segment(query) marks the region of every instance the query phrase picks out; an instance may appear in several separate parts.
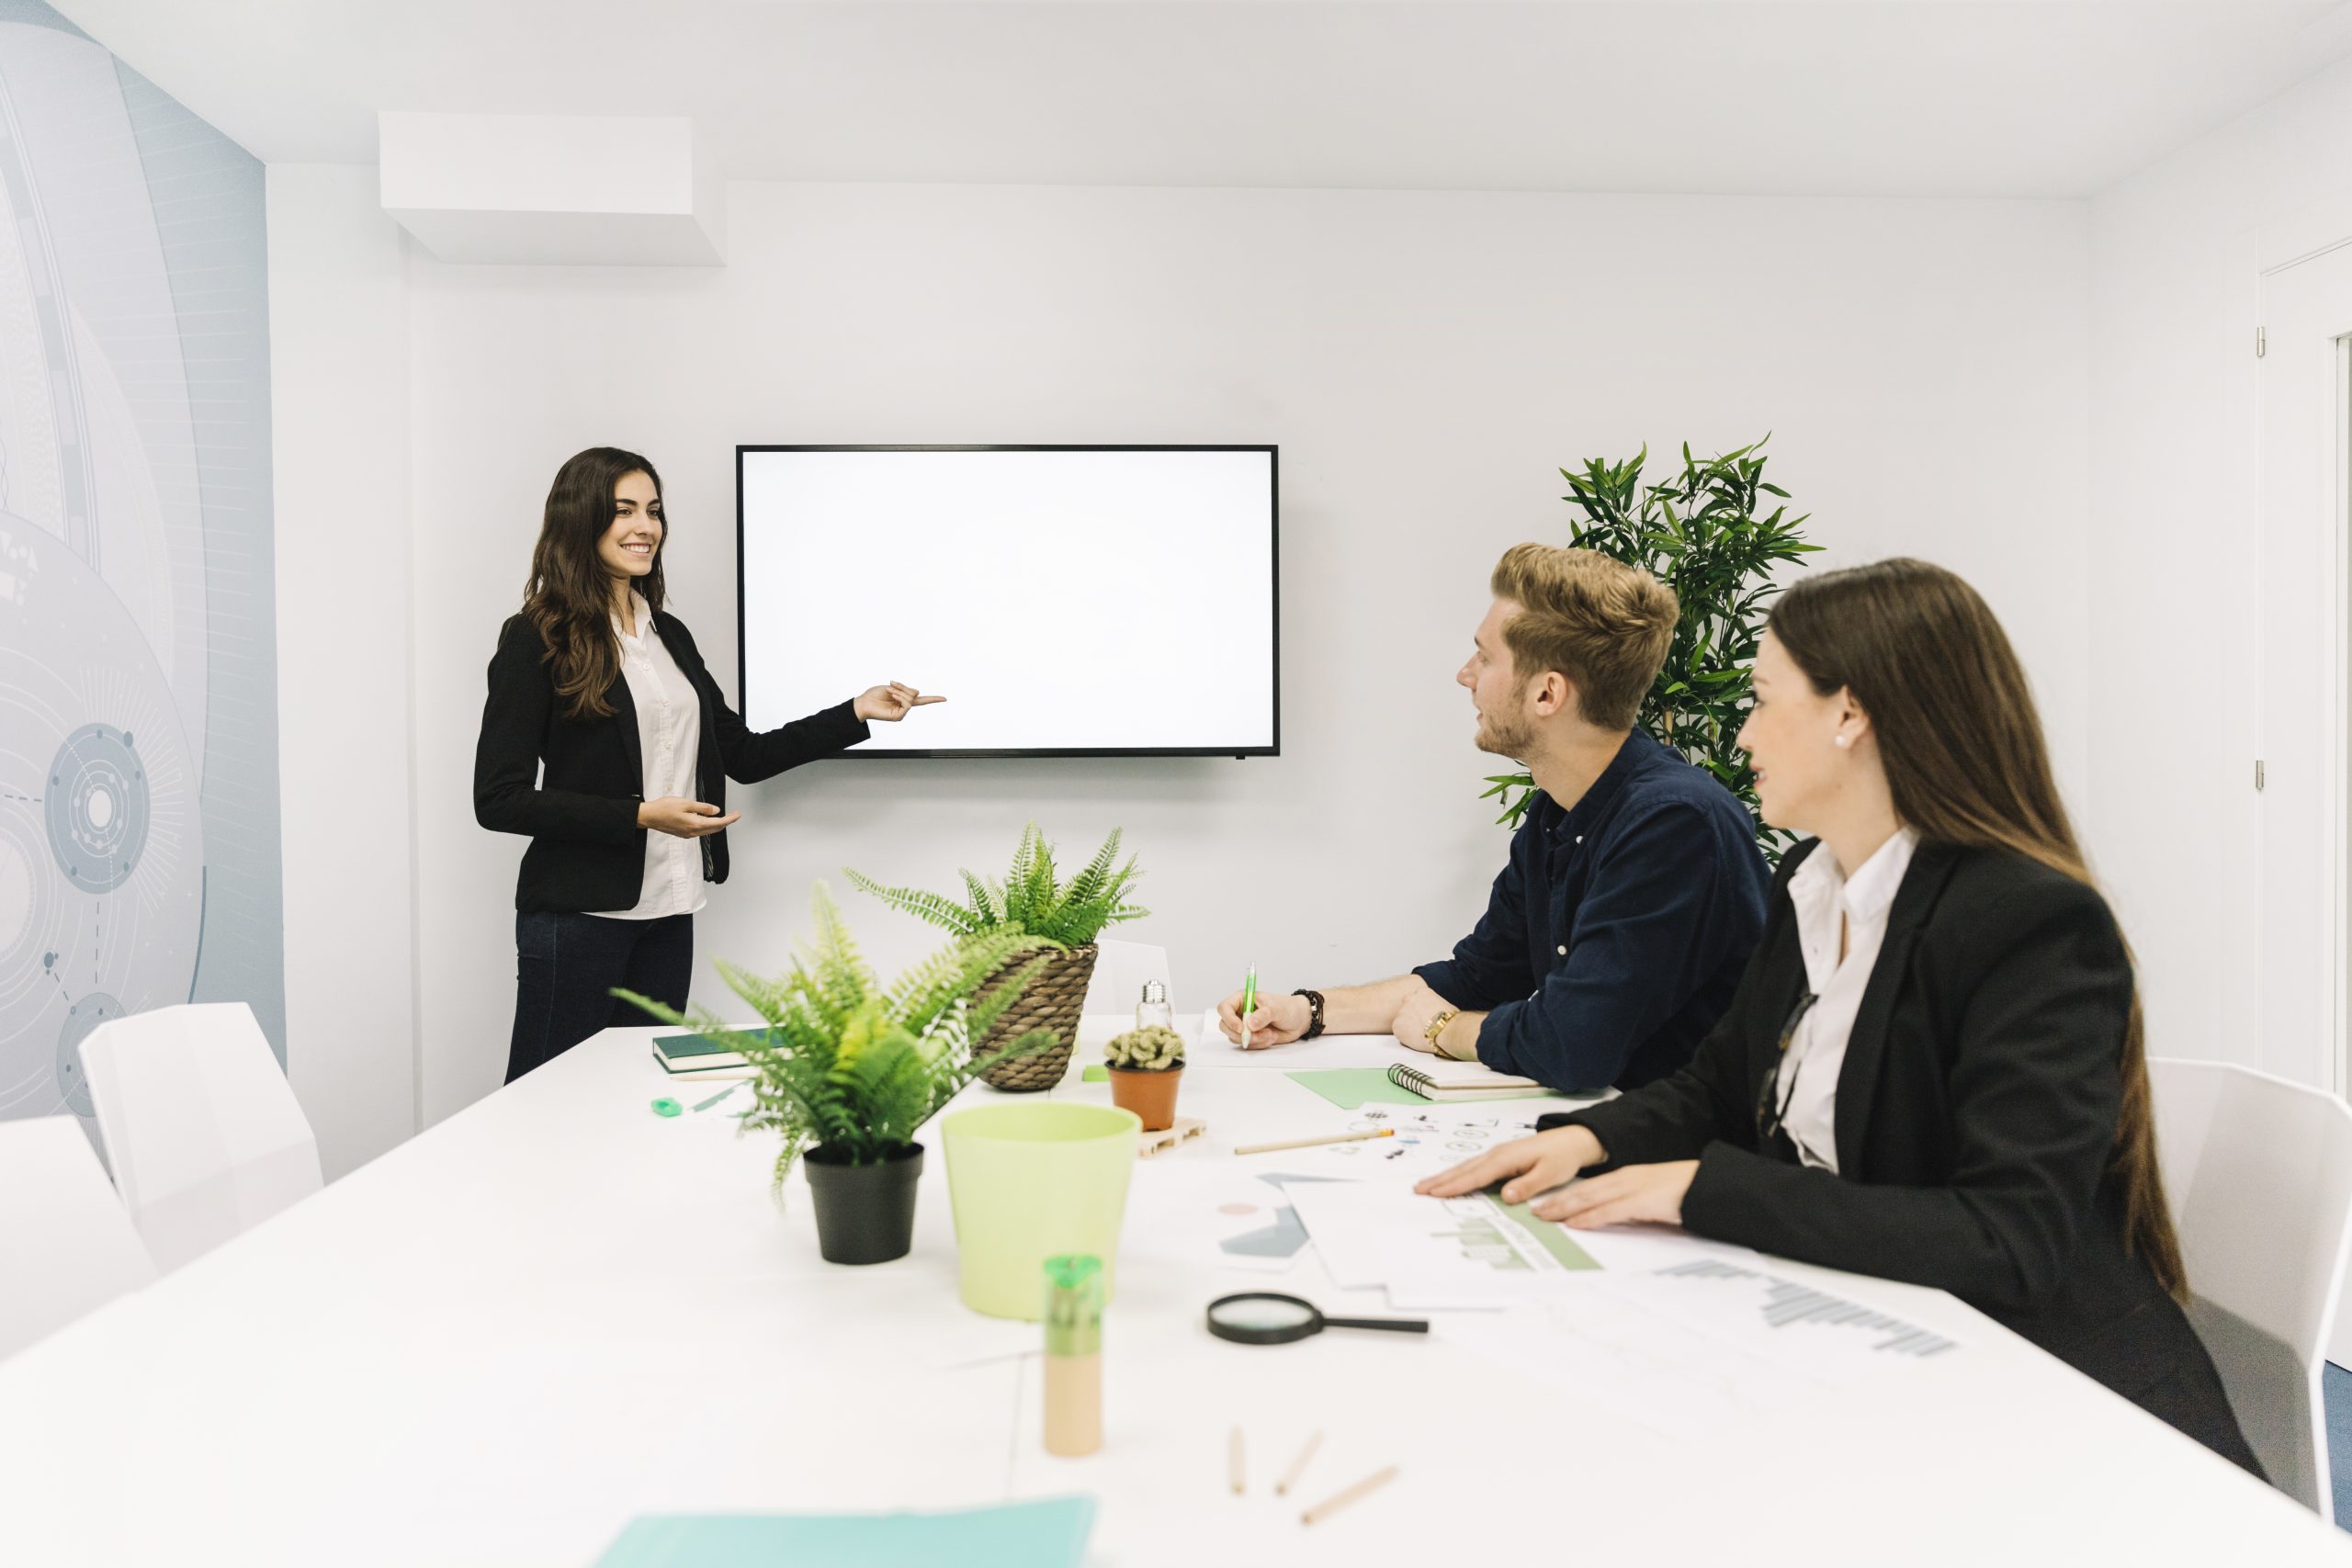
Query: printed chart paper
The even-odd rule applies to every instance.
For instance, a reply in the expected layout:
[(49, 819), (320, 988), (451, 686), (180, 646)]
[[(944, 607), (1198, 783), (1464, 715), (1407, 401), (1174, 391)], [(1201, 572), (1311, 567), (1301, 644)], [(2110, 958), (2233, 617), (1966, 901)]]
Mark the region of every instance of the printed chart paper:
[(1653, 1271), (1601, 1271), (1576, 1291), (1553, 1293), (1507, 1312), (1446, 1319), (1437, 1331), (1451, 1342), (1509, 1366), (1535, 1383), (1669, 1438), (1701, 1438), (1744, 1423), (1769, 1423), (1806, 1403), (1869, 1378), (1940, 1375), (1963, 1354), (1961, 1342), (1878, 1309), (1843, 1291), (1830, 1291), (1774, 1271), (1770, 1259), (1687, 1258)]
[(1336, 1284), (1345, 1288), (1387, 1287), (1392, 1306), (1496, 1306), (1524, 1297), (1532, 1286), (1600, 1266), (1560, 1226), (1534, 1219), (1523, 1205), (1507, 1206), (1482, 1193), (1447, 1200), (1418, 1196), (1404, 1185), (1381, 1181), (1308, 1186), (1295, 1183), (1285, 1188)]

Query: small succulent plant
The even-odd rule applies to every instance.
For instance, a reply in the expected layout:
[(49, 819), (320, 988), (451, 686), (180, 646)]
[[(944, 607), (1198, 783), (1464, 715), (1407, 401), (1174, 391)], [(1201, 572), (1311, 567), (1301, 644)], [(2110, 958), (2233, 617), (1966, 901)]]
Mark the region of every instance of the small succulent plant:
[(1115, 1037), (1105, 1046), (1105, 1063), (1112, 1069), (1126, 1071), (1170, 1071), (1183, 1067), (1184, 1043), (1182, 1036), (1169, 1028), (1155, 1025), (1139, 1028)]

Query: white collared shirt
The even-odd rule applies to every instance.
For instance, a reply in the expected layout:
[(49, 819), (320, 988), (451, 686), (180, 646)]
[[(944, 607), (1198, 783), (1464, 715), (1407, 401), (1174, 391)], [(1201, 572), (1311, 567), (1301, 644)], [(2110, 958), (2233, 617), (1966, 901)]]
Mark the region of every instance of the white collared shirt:
[[(696, 798), (700, 716), (698, 694), (662, 643), (642, 596), (631, 595), (638, 631), (632, 636), (616, 615), (612, 621), (620, 646), (622, 671), (636, 714), (643, 770), (642, 795), (647, 801), (668, 796)], [(698, 911), (707, 900), (703, 875), (702, 841), (648, 829), (639, 900), (629, 909), (597, 912), (613, 919), (650, 919)]]
[(1916, 831), (1905, 826), (1897, 830), (1849, 878), (1825, 844), (1811, 853), (1791, 879), (1789, 889), (1810, 990), (1816, 998), (1801, 1021), (1780, 1066), (1773, 1089), (1776, 1104), (1785, 1103), (1781, 1123), (1805, 1165), (1838, 1171), (1835, 1123), (1837, 1087), (1852, 1027), (1884, 937), (1891, 908), (1919, 841)]

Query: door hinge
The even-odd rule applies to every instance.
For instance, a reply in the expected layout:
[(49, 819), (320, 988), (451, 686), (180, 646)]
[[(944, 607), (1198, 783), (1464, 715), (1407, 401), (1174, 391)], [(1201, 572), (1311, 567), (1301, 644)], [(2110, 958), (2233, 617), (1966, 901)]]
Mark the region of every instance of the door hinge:
[(2267, 335), (2265, 327), (2257, 326), (2256, 336), (2255, 353), (2257, 358), (2265, 357), (2267, 351)]
[(2259, 792), (2265, 788), (2265, 762), (2257, 758), (2254, 767), (2254, 787)]

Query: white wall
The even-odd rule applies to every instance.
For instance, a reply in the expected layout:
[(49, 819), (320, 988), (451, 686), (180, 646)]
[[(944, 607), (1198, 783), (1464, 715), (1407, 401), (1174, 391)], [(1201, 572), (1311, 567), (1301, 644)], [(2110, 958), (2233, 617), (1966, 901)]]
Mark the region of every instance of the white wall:
[(378, 209), (372, 168), (277, 164), (266, 171), (276, 491), (281, 522), (277, 556), (288, 1078), (317, 1134), (324, 1174), (332, 1179), (417, 1131), (413, 873), (411, 657), (416, 607), (409, 589), (411, 536), (407, 298), (402, 234)]
[(2233, 590), (2254, 539), (2240, 530), (2253, 478), (2228, 443), (2232, 376), (2252, 364), (2249, 325), (2231, 313), (2236, 252), (2246, 231), (2319, 202), (2341, 199), (2352, 180), (2352, 62), (2336, 66), (2127, 180), (2092, 203), (2091, 574), (2088, 581), (2090, 809), (2085, 814), (2088, 843), (2138, 948), (2154, 1052), (2223, 1058), (2301, 1074), (2308, 1051), (2272, 1051), (2231, 1005), (2233, 974), (2245, 973), (2246, 924), (2231, 914), (2243, 885), (2253, 779), (2244, 682), (2258, 611)]
[[(1467, 696), (1451, 683), (1502, 547), (1567, 532), (1558, 467), (1591, 455), (1727, 446), (1773, 430), (1774, 476), (1812, 510), (1826, 564), (1910, 551), (1941, 559), (1976, 581), (2006, 619), (2036, 678), (2068, 785), (2086, 777), (2086, 234), (2081, 204), (1652, 198), (1487, 194), (735, 185), (723, 270), (448, 267), (410, 254), (419, 998), (425, 1120), (445, 1116), (498, 1084), (512, 1005), (511, 883), (521, 846), (474, 826), (468, 786), (484, 671), (499, 621), (516, 606), (548, 479), (572, 450), (606, 442), (647, 452), (668, 485), (673, 602), (729, 689), (734, 667), (731, 447), (738, 442), (1277, 442), (1282, 445), (1284, 751), (1278, 761), (829, 763), (731, 795), (735, 874), (697, 923), (699, 954), (778, 964), (817, 877), (831, 877), (885, 968), (927, 949), (929, 933), (847, 893), (837, 868), (944, 884), (958, 865), (995, 870), (1030, 815), (1072, 852), (1122, 823), (1150, 872), (1141, 896), (1158, 913), (1126, 933), (1171, 946), (1181, 1008), (1222, 992), (1251, 960), (1279, 987), (1371, 978), (1439, 953), (1475, 916), (1506, 844), (1482, 803)], [(839, 590), (873, 601), (873, 679), (925, 680), (890, 660), (888, 566)], [(1038, 667), (1083, 655), (1083, 616), (1036, 643)]]

